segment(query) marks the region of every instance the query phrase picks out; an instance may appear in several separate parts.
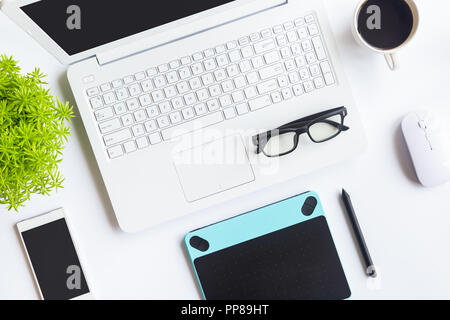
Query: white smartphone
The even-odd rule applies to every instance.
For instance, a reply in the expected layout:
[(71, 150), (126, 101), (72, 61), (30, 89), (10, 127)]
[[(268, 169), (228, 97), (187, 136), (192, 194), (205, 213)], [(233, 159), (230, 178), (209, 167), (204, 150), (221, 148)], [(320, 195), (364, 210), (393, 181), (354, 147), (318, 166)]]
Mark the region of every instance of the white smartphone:
[(92, 299), (91, 289), (88, 284), (84, 269), (78, 256), (76, 247), (71, 235), (69, 225), (63, 209), (58, 209), (49, 213), (18, 223), (17, 227), (21, 238), (42, 299), (49, 300)]

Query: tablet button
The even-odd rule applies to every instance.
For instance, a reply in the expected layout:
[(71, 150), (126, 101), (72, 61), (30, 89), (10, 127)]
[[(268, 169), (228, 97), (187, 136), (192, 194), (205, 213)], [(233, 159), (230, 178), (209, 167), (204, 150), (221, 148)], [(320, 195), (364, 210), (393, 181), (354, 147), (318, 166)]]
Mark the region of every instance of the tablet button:
[(209, 242), (197, 236), (195, 236), (191, 238), (189, 242), (192, 247), (200, 251), (204, 252), (208, 250), (209, 248)]
[(301, 210), (304, 215), (306, 216), (310, 216), (314, 211), (317, 205), (317, 199), (314, 197), (308, 197), (305, 201), (303, 205)]

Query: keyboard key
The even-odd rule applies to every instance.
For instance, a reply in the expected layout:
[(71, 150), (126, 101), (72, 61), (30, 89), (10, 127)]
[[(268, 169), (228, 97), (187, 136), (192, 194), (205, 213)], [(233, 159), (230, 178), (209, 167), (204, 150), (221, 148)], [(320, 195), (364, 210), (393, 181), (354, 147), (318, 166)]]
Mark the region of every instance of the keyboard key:
[(280, 25), (276, 25), (278, 26), (273, 27), (273, 32), (276, 34), (282, 33), (284, 31), (282, 26)]
[(115, 144), (121, 143), (132, 138), (132, 137), (131, 133), (129, 129), (126, 129), (107, 135), (103, 137), (105, 145), (107, 146), (111, 146)]
[(314, 79), (314, 84), (317, 89), (323, 88), (325, 85), (324, 79), (322, 77), (318, 77)]
[(182, 110), (182, 114), (185, 120), (188, 120), (195, 117), (195, 115), (194, 111), (192, 107), (190, 107)]
[(171, 98), (175, 97), (177, 94), (177, 92), (174, 86), (169, 86), (164, 89), (165, 96), (170, 99)]
[(249, 36), (251, 42), (255, 42), (261, 39), (261, 35), (258, 33), (254, 33)]
[(185, 67), (179, 70), (179, 75), (182, 80), (183, 80), (187, 79), (191, 77), (191, 73), (189, 68)]
[(172, 105), (174, 109), (179, 109), (183, 107), (184, 105), (183, 99), (180, 97), (178, 97), (176, 98), (171, 101), (172, 103)]
[(137, 137), (141, 136), (145, 134), (144, 126), (140, 124), (136, 125), (132, 127), (132, 131), (134, 136)]
[(177, 112), (171, 113), (169, 116), (170, 120), (172, 124), (176, 124), (182, 122), (182, 120), (183, 120), (180, 112), (178, 110)]
[(309, 23), (307, 24), (314, 22), (314, 16), (312, 15), (308, 15), (304, 17), (306, 18), (305, 19), (306, 23)]
[(161, 133), (164, 140), (169, 140), (176, 137), (196, 130), (216, 124), (221, 122), (224, 120), (222, 112), (216, 112), (185, 123), (162, 131)]
[(144, 149), (148, 147), (149, 146), (149, 142), (147, 138), (145, 137), (141, 137), (137, 139), (136, 142), (139, 149)]
[(109, 105), (115, 102), (116, 102), (116, 97), (114, 93), (115, 92), (110, 92), (105, 94), (104, 93), (103, 98), (105, 105)]
[(175, 69), (179, 67), (180, 67), (180, 62), (179, 60), (175, 60), (170, 63), (170, 67), (171, 69)]
[(143, 93), (142, 92), (140, 85), (136, 83), (132, 85), (128, 88), (131, 96), (135, 96), (141, 94), (139, 93)]
[(233, 92), (232, 96), (234, 103), (239, 103), (245, 100), (245, 96), (243, 92), (244, 91), (235, 91), (237, 92)]
[(329, 73), (325, 73), (324, 76), (326, 85), (333, 85), (335, 82), (333, 75), (330, 71)]
[(109, 121), (103, 122), (99, 124), (100, 132), (103, 134), (109, 133), (116, 130), (120, 129), (122, 126), (118, 118), (114, 119)]
[(220, 103), (223, 108), (230, 106), (232, 104), (232, 100), (230, 95), (226, 95), (219, 98)]
[(140, 73), (136, 73), (134, 76), (136, 80), (137, 81), (141, 81), (145, 79), (146, 77), (145, 73), (143, 72), (138, 72)]
[(268, 40), (264, 40), (255, 44), (254, 47), (256, 54), (261, 54), (268, 51), (275, 49), (276, 46), (274, 40), (272, 39), (266, 39)]
[(115, 159), (122, 156), (124, 153), (124, 152), (121, 145), (119, 145), (108, 149), (108, 154), (110, 158), (111, 159)]
[(150, 133), (158, 129), (156, 122), (154, 120), (150, 120), (152, 121), (149, 121), (145, 123), (144, 122), (144, 126), (147, 132)]
[(165, 128), (169, 126), (170, 125), (170, 121), (168, 116), (162, 116), (157, 119), (158, 126), (161, 128)]
[(279, 63), (262, 69), (259, 72), (259, 73), (261, 80), (265, 80), (279, 75), (283, 73), (283, 66)]
[(155, 87), (157, 88), (161, 88), (165, 86), (167, 84), (166, 79), (163, 75), (159, 76), (158, 76), (154, 78)]
[(156, 76), (158, 72), (156, 68), (151, 68), (146, 71), (148, 76), (151, 77), (155, 76), (155, 74)]
[(121, 120), (123, 125), (126, 126), (132, 125), (134, 122), (133, 116), (131, 114), (127, 114), (123, 116), (122, 115)]
[(135, 80), (134, 81), (134, 76), (126, 76), (128, 77), (124, 77), (123, 80), (123, 81), (125, 85), (133, 83)]
[(166, 76), (167, 78), (167, 82), (170, 84), (172, 84), (178, 81), (179, 81), (178, 75), (176, 71), (171, 71), (173, 72), (169, 72)]
[(197, 64), (192, 65), (191, 70), (192, 68), (192, 74), (194, 75), (198, 75), (204, 72), (203, 65), (201, 63), (197, 63)]
[(249, 101), (249, 104), (250, 110), (254, 111), (271, 105), (272, 103), (271, 99), (269, 95), (267, 95)]
[(194, 108), (195, 111), (198, 116), (206, 114), (208, 111), (206, 105), (203, 103), (196, 105)]
[(303, 18), (299, 18), (294, 21), (295, 26), (299, 27), (300, 26), (304, 25), (305, 24), (305, 20)]
[(107, 120), (113, 117), (114, 115), (113, 109), (112, 107), (108, 107), (97, 111), (95, 113), (96, 120), (100, 122), (101, 121)]
[(147, 116), (145, 110), (141, 109), (142, 110), (139, 110), (134, 113), (134, 117), (136, 121), (137, 122), (141, 122), (147, 119)]
[(228, 58), (226, 54), (223, 54), (218, 56), (217, 55), (216, 59), (218, 66), (221, 67), (226, 66), (229, 62)]
[(291, 59), (292, 60), (287, 60), (285, 63), (286, 70), (289, 72), (290, 72), (296, 69), (296, 65), (295, 61)]
[(203, 59), (203, 54), (200, 52), (196, 53), (193, 55), (193, 60), (195, 61), (199, 61)]
[(278, 103), (282, 101), (283, 99), (281, 93), (277, 91), (278, 92), (275, 92), (271, 93), (271, 96), (273, 103)]
[(292, 98), (292, 92), (290, 88), (284, 88), (284, 90), (283, 88), (281, 92), (282, 94), (284, 99), (287, 100)]
[(243, 58), (246, 59), (253, 56), (254, 54), (252, 46), (249, 46), (242, 48), (241, 51)]
[(315, 77), (321, 74), (321, 70), (319, 66), (317, 65), (312, 65), (310, 68), (310, 72), (313, 77)]
[(154, 106), (151, 106), (147, 108), (146, 109), (147, 114), (149, 118), (153, 118), (159, 115), (159, 110), (157, 106), (156, 105), (152, 105)]
[(271, 51), (273, 52), (266, 53), (264, 56), (264, 58), (266, 62), (266, 64), (271, 64), (279, 61), (280, 59), (279, 53), (276, 51)]
[(127, 88), (121, 88), (117, 90), (116, 91), (116, 95), (118, 99), (119, 100), (123, 100), (128, 98), (129, 96), (129, 94)]
[(159, 103), (159, 108), (161, 113), (170, 113), (168, 112), (172, 111), (172, 106), (171, 108), (170, 102), (166, 101), (164, 102), (160, 104)]
[(308, 81), (303, 84), (304, 86), (305, 92), (310, 92), (314, 90), (315, 89), (314, 85), (312, 81)]
[(139, 108), (140, 106), (138, 100), (135, 98), (131, 99), (126, 101), (127, 107), (129, 111), (133, 111)]
[(181, 59), (181, 61), (182, 65), (186, 65), (191, 63), (192, 61), (190, 57), (188, 56), (184, 57)]
[(115, 105), (114, 104), (114, 109), (116, 114), (119, 115), (123, 114), (127, 112), (127, 109), (125, 103), (121, 102), (122, 103), (119, 103)]
[(159, 65), (158, 68), (159, 73), (163, 73), (169, 71), (169, 65), (167, 64), (161, 64), (163, 65)]
[(319, 37), (314, 37), (312, 40), (313, 45), (317, 55), (317, 58), (320, 60), (326, 59), (327, 56), (326, 55), (325, 49), (322, 42), (321, 38), (318, 36)]
[(257, 92), (255, 87), (251, 86), (253, 87), (249, 87), (244, 90), (245, 94), (247, 98), (248, 99), (249, 99), (253, 98), (257, 96)]
[(91, 98), (90, 101), (92, 108), (95, 109), (102, 107), (103, 107), (103, 102), (101, 98), (102, 97), (96, 96), (98, 97)]
[(224, 110), (225, 119), (230, 119), (235, 118), (237, 114), (236, 115), (236, 111), (234, 107), (230, 107), (225, 109)]
[(239, 50), (235, 50), (229, 53), (230, 62), (231, 61), (233, 63), (241, 60), (241, 55)]
[(295, 96), (299, 96), (303, 94), (304, 93), (302, 85), (298, 84), (300, 85), (294, 85), (293, 87), (293, 91)]
[(134, 141), (130, 141), (126, 143), (123, 146), (125, 150), (126, 153), (131, 153), (136, 151), (137, 150), (136, 145)]
[(122, 80), (121, 79), (117, 79), (116, 81), (115, 79), (112, 83), (112, 87), (116, 89), (121, 87), (123, 84)]
[(215, 53), (213, 49), (206, 49), (208, 50), (204, 50), (203, 55), (204, 53), (205, 58), (208, 58), (214, 56)]
[(197, 103), (196, 97), (194, 93), (190, 93), (186, 95), (185, 94), (184, 98), (186, 105), (191, 106), (189, 105), (193, 105), (196, 101)]
[(112, 89), (111, 84), (109, 83), (105, 83), (101, 85), (100, 88), (102, 92), (106, 92)]
[(159, 133), (156, 133), (149, 135), (149, 137), (148, 137), (151, 144), (153, 145), (161, 143), (162, 140), (160, 135)]
[(272, 36), (272, 32), (271, 29), (265, 29), (261, 31), (261, 34), (262, 38), (268, 38)]
[(247, 37), (243, 37), (238, 40), (240, 46), (244, 46), (249, 44), (249, 38)]
[(154, 102), (157, 103), (163, 100), (164, 100), (164, 95), (163, 91), (159, 90), (152, 92), (152, 97)]
[(99, 94), (100, 93), (98, 87), (95, 87), (91, 88), (86, 91), (88, 96), (91, 97)]
[(245, 87), (247, 83), (244, 76), (239, 76), (234, 79), (234, 83), (236, 88), (241, 88)]
[(257, 88), (260, 95), (261, 93), (261, 95), (274, 90), (278, 89), (278, 84), (276, 80), (272, 79), (270, 80), (265, 82), (257, 85)]
[(236, 105), (236, 108), (238, 115), (243, 115), (249, 112), (249, 111), (247, 103), (243, 103)]
[(153, 85), (151, 80), (149, 79), (145, 81), (144, 81), (141, 83), (142, 89), (144, 92), (148, 92), (152, 90), (153, 89)]
[(313, 36), (318, 34), (319, 32), (319, 30), (317, 24), (311, 24), (309, 25), (308, 26), (308, 30), (310, 35)]
[(302, 40), (308, 38), (309, 36), (306, 28), (303, 27), (303, 28), (298, 29), (298, 34), (300, 39)]
[(215, 99), (211, 100), (210, 99), (207, 103), (208, 110), (211, 112), (212, 112), (216, 111), (220, 109), (220, 106), (217, 100)]
[(315, 52), (309, 52), (305, 55), (306, 61), (307, 59), (308, 64), (311, 64), (317, 61), (317, 59), (314, 53)]
[(139, 97), (139, 99), (140, 105), (144, 107), (150, 105), (152, 101), (150, 96), (149, 94), (145, 94)]
[(306, 51), (311, 51), (313, 49), (312, 44), (310, 40), (304, 40), (306, 41), (302, 41), (302, 43), (301, 43), (303, 51), (308, 52)]

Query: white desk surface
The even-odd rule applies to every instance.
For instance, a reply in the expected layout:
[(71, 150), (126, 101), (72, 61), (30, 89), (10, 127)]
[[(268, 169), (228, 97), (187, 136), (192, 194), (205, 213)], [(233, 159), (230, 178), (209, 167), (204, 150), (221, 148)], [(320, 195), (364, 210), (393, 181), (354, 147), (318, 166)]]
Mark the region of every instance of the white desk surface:
[[(124, 234), (119, 229), (80, 118), (73, 120), (73, 135), (65, 151), (61, 168), (66, 180), (63, 190), (49, 197), (35, 196), (18, 214), (0, 207), (0, 299), (37, 299), (38, 295), (15, 228), (17, 222), (63, 206), (70, 214), (72, 226), (95, 296), (101, 299), (200, 299), (200, 294), (182, 243), (183, 236), (191, 230), (307, 190), (316, 190), (321, 197), (328, 219), (352, 292), (352, 299), (450, 298), (450, 256), (448, 248), (450, 241), (450, 184), (433, 189), (425, 189), (416, 182), (415, 174), (399, 128), (400, 121), (405, 114), (418, 108), (449, 109), (450, 29), (448, 22), (449, 2), (445, 0), (417, 0), (421, 15), (421, 24), (417, 36), (411, 44), (400, 53), (402, 68), (396, 72), (389, 71), (382, 57), (358, 46), (352, 38), (350, 27), (353, 11), (359, 0), (327, 0), (326, 4), (342, 58), (366, 127), (369, 144), (367, 152), (358, 158), (294, 180), (138, 234)], [(74, 102), (66, 77), (64, 67), (0, 12), (0, 53), (12, 54), (26, 72), (37, 66), (49, 75), (48, 80), (53, 93), (64, 99)], [(369, 280), (364, 274), (357, 249), (338, 197), (343, 186), (351, 195), (370, 250), (380, 274), (378, 280)]]

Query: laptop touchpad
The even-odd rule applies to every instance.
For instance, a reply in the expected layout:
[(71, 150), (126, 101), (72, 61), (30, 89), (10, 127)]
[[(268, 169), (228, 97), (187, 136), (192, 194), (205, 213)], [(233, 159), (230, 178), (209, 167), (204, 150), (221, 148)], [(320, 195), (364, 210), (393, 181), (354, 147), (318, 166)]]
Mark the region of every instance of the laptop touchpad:
[(245, 148), (242, 139), (239, 135), (235, 135), (211, 142), (204, 145), (180, 152), (174, 155), (174, 161), (176, 170), (187, 201), (192, 202), (233, 188), (250, 182), (254, 181), (255, 177)]

